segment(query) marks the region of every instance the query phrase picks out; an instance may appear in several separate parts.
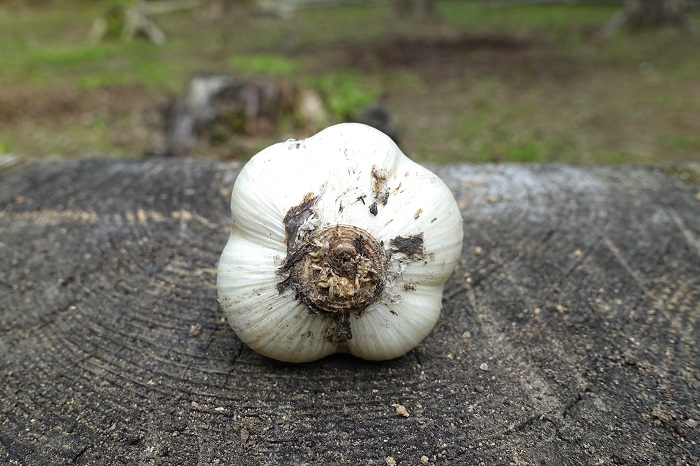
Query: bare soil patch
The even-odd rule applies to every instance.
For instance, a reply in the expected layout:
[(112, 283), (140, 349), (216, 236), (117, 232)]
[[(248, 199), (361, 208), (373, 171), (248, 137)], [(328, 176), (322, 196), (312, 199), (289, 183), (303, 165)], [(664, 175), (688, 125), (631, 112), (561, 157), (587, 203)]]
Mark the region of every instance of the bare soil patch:
[(137, 85), (122, 85), (95, 89), (83, 90), (67, 87), (48, 87), (40, 89), (27, 87), (13, 86), (0, 91), (0, 124), (15, 125), (26, 121), (53, 126), (53, 123), (64, 124), (77, 119), (81, 120), (98, 114), (105, 117), (113, 117), (124, 113), (145, 110), (157, 104), (161, 98), (158, 91)]
[(475, 74), (515, 77), (550, 76), (568, 77), (580, 71), (578, 66), (571, 60), (543, 50), (550, 50), (552, 46), (543, 39), (522, 38), (510, 35), (500, 34), (498, 35), (464, 35), (445, 37), (397, 37), (383, 43), (359, 46), (351, 44), (345, 48), (334, 46), (334, 51), (344, 57), (344, 65), (368, 70), (376, 70), (381, 68), (391, 70), (409, 70), (431, 81), (452, 78), (456, 76)]
[(482, 36), (464, 36), (448, 38), (398, 38), (374, 49), (374, 55), (387, 67), (422, 67), (428, 64), (443, 64), (458, 61), (461, 57), (481, 51), (487, 51), (494, 53), (512, 54), (521, 52), (527, 49), (530, 45), (528, 41), (505, 35), (486, 35)]

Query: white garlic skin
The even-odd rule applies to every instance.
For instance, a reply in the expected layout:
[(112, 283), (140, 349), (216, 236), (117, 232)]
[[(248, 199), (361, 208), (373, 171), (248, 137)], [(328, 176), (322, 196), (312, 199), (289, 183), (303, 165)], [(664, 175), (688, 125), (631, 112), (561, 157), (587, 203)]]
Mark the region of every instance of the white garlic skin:
[[(348, 123), (332, 126), (307, 139), (276, 144), (255, 155), (243, 168), (235, 182), (231, 201), (232, 231), (219, 262), (217, 281), (219, 300), (229, 323), (241, 340), (255, 351), (272, 358), (290, 362), (312, 361), (334, 353), (346, 352), (368, 360), (387, 360), (403, 355), (421, 342), (433, 328), (439, 318), (443, 288), (460, 255), (463, 238), (462, 220), (459, 209), (449, 189), (436, 175), (407, 158), (389, 137), (369, 126)], [(384, 248), (387, 258), (387, 273), (380, 296), (360, 312), (349, 312), (344, 326), (349, 324), (350, 338), (340, 341), (327, 337), (338, 324), (338, 316), (315, 312), (289, 287), (280, 294), (278, 286), (287, 276), (279, 271), (287, 256), (288, 248), (284, 220), (290, 209), (300, 205), (309, 193), (315, 197), (312, 213), (299, 228), (299, 237), (315, 230), (338, 225), (351, 225), (366, 231)], [(422, 235), (422, 251), (410, 257), (393, 247), (396, 237), (408, 238)]]

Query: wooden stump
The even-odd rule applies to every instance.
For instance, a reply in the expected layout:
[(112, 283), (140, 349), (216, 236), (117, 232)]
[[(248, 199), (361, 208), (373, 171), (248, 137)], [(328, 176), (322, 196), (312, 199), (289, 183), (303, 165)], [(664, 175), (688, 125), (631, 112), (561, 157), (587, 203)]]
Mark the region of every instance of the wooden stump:
[(224, 321), (216, 300), (215, 267), (229, 232), (229, 195), (240, 164), (155, 159), (146, 161), (43, 161), (5, 171), (0, 183), (0, 464), (383, 464), (418, 465), (424, 455), (431, 464), (697, 464), (700, 460), (700, 350), (697, 333), (700, 314), (700, 183), (651, 169), (548, 166), (450, 166), (436, 169), (456, 194), (464, 216), (465, 246), (458, 268), (446, 286), (442, 319), (420, 347), (393, 361), (372, 363), (341, 355), (302, 365), (283, 364), (262, 357), (244, 347)]

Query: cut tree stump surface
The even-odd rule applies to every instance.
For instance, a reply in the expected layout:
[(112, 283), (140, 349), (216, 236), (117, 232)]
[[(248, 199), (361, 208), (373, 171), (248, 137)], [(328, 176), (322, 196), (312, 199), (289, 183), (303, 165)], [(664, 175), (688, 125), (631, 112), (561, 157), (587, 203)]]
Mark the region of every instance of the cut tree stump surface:
[(140, 161), (42, 161), (0, 173), (0, 464), (239, 464), (243, 465), (322, 464), (384, 465), (394, 459), (398, 465), (419, 465), (424, 455), (431, 464), (696, 464), (700, 463), (700, 183), (652, 169), (549, 166), (448, 166), (435, 169), (454, 192), (464, 216), (465, 246), (458, 267), (446, 285), (441, 321), (423, 343), (402, 358), (377, 364), (341, 354), (301, 366), (264, 359), (243, 345), (224, 321), (216, 299), (216, 266), (230, 229), (229, 195), (240, 164), (171, 159)]

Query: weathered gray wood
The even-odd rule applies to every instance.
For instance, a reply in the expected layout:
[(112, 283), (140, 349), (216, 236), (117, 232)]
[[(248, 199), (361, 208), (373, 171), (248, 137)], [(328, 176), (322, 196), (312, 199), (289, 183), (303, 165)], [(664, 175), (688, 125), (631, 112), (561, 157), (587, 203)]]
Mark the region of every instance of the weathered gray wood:
[[(442, 319), (431, 335), (406, 357), (375, 364), (343, 355), (295, 366), (268, 360), (243, 347), (224, 321), (216, 302), (215, 266), (228, 235), (230, 190), (239, 165), (185, 160), (99, 161), (45, 161), (11, 169), (0, 175), (0, 464), (385, 464), (388, 455), (403, 465), (419, 465), (423, 454), (434, 464), (673, 464), (697, 464), (700, 460), (700, 350), (697, 333), (700, 314), (700, 183), (650, 169), (511, 166), (450, 166), (437, 170), (455, 192), (465, 218), (465, 247), (458, 269), (447, 285)], [(394, 404), (404, 405), (410, 417), (397, 416)]]

